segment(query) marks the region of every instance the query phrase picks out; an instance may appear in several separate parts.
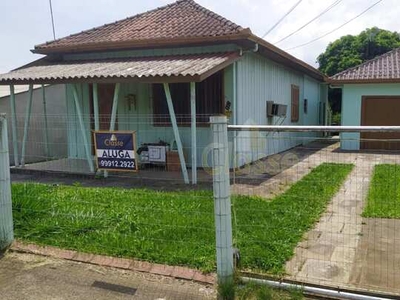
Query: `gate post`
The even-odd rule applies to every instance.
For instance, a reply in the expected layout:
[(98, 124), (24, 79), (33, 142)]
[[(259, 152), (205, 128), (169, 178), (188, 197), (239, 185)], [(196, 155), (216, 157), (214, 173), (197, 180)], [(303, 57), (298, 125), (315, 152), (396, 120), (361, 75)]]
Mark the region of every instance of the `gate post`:
[(217, 266), (218, 283), (226, 294), (226, 288), (233, 287), (233, 276), (234, 270), (233, 259), (232, 236), (231, 208), (230, 189), (229, 160), (227, 125), (227, 116), (216, 116), (210, 118), (211, 127), (213, 136), (213, 150), (212, 157), (214, 206), (216, 238)]
[(8, 144), (8, 136), (7, 123), (5, 114), (0, 114), (0, 251), (4, 249), (11, 244), (14, 238), (13, 229), (12, 207), (11, 196), (10, 173), (9, 155)]

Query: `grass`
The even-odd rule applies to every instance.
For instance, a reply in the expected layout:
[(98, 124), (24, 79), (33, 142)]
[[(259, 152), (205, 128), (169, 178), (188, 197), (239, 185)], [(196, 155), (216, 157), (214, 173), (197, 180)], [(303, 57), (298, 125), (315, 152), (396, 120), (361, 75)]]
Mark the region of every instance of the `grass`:
[(395, 165), (383, 164), (375, 166), (367, 198), (367, 204), (363, 213), (363, 217), (376, 218), (400, 218), (400, 165)]
[(302, 291), (293, 289), (294, 290), (287, 290), (275, 289), (270, 287), (266, 285), (261, 285), (253, 283), (249, 283), (244, 285), (236, 287), (236, 299), (241, 300), (273, 300), (277, 299), (284, 300), (301, 300), (305, 299)]
[(294, 249), (306, 232), (310, 230), (325, 210), (328, 203), (340, 187), (352, 169), (354, 165), (338, 164), (329, 164), (325, 163), (312, 170), (309, 174), (293, 185), (284, 193), (276, 197), (269, 203), (260, 198), (246, 201), (246, 197), (237, 197), (234, 201), (234, 205), (237, 225), (235, 235), (235, 243), (241, 251), (242, 261), (242, 267), (277, 274), (282, 273), (285, 262), (292, 257)]
[[(12, 187), (14, 222), (16, 237), (25, 241), (100, 254), (125, 257), (132, 257), (153, 262), (194, 267), (207, 272), (215, 270), (215, 243), (213, 205), (212, 193), (208, 191), (160, 192), (145, 189), (93, 188), (77, 186), (58, 186), (30, 183), (15, 183)], [(293, 255), (293, 250), (304, 234), (319, 218), (329, 201), (338, 189), (352, 168), (352, 165), (334, 164), (322, 164), (294, 185), (286, 192), (272, 201), (254, 197), (234, 197), (235, 233), (235, 243), (242, 253), (242, 267), (267, 272), (277, 273), (282, 271), (285, 261)]]

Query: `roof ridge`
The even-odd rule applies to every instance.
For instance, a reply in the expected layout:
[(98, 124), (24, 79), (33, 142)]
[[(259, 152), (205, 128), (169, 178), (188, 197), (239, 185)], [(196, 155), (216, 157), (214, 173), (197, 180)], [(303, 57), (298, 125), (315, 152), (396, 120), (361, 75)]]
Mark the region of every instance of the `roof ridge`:
[(338, 73), (330, 77), (330, 78), (334, 78), (336, 77), (344, 74), (355, 70), (362, 67), (379, 60), (384, 58), (385, 56), (387, 57), (400, 50), (400, 47), (397, 47), (385, 53), (366, 61), (356, 66), (349, 68)]

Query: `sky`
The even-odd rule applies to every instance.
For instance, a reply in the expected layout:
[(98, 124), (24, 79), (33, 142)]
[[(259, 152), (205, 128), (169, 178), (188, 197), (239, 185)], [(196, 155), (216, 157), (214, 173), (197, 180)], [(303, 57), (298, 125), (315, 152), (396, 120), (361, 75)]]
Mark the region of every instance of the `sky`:
[[(41, 57), (30, 52), (34, 45), (52, 40), (53, 34), (48, 0), (0, 0), (0, 73), (4, 73)], [(57, 38), (65, 36), (131, 16), (158, 7), (174, 2), (169, 0), (52, 0)], [(244, 27), (249, 27), (253, 33), (261, 37), (299, 0), (195, 0), (201, 5)], [(326, 49), (329, 43), (344, 35), (351, 34), (355, 35), (366, 29), (374, 26), (393, 31), (399, 31), (400, 0), (384, 0), (365, 14), (333, 33), (309, 45), (288, 51), (289, 53), (317, 68), (316, 57)], [(341, 0), (341, 2), (323, 16), (299, 32), (283, 42), (276, 45), (284, 50), (306, 43), (334, 29), (359, 14), (378, 0)], [(318, 15), (337, 0), (303, 0), (278, 26), (265, 37), (268, 42), (273, 43), (288, 35)]]

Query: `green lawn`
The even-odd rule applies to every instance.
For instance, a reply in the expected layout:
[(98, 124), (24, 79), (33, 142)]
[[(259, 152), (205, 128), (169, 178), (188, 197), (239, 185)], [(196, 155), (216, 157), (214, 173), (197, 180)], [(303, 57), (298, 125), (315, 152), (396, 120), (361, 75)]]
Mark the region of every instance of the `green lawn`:
[(284, 300), (304, 300), (305, 298), (301, 290), (289, 290), (275, 289), (265, 285), (260, 285), (253, 283), (248, 283), (241, 286), (236, 287), (236, 295), (235, 299), (240, 300), (277, 300), (275, 299)]
[[(135, 258), (149, 261), (174, 265), (185, 265), (209, 271), (215, 270), (215, 246), (213, 204), (212, 193), (208, 191), (163, 192), (141, 189), (101, 188), (90, 188), (77, 186), (57, 186), (29, 183), (15, 183), (12, 187), (15, 236), (21, 240), (93, 253)], [(242, 196), (233, 198), (235, 222), (235, 244), (240, 248), (243, 260), (243, 267), (276, 273), (282, 270), (285, 261), (291, 257), (293, 250), (306, 231), (310, 229), (319, 217), (352, 168), (352, 165), (334, 164), (322, 164), (290, 188), (287, 192), (271, 201), (267, 201), (260, 198)]]
[(382, 164), (375, 167), (370, 185), (367, 201), (367, 205), (363, 213), (363, 217), (378, 218), (400, 218), (400, 165), (396, 165)]

